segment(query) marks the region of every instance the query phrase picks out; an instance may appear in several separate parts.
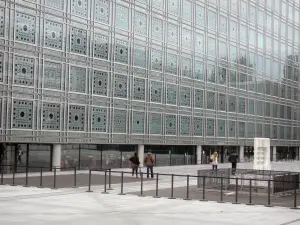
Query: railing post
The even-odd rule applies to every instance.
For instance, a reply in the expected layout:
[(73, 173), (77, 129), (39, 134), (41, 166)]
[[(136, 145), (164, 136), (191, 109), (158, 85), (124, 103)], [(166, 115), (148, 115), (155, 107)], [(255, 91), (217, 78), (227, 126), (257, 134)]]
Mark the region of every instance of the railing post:
[(37, 188), (44, 188), (43, 185), (43, 176), (42, 178), (43, 174), (43, 167), (41, 167), (40, 174), (40, 186)]
[(234, 179), (236, 180), (235, 189), (235, 202), (232, 203), (234, 204), (240, 204), (238, 201), (238, 178)]
[(172, 174), (171, 177), (171, 197), (170, 195), (169, 199), (176, 199), (174, 196), (174, 174)]
[(252, 179), (250, 179), (249, 182), (249, 203), (245, 204), (248, 205), (254, 205), (252, 202)]
[(299, 184), (297, 180), (298, 179), (294, 179), (294, 200), (293, 207), (290, 208), (293, 209), (299, 210), (300, 208), (298, 208), (297, 203), (297, 182)]
[(144, 197), (143, 192), (143, 172), (141, 172), (141, 184), (140, 182), (141, 186), (140, 189), (141, 187), (140, 192), (139, 198), (140, 197)]
[(4, 172), (4, 167), (5, 166), (1, 165), (1, 180), (0, 185), (4, 185), (4, 178), (3, 180)]
[(13, 182), (11, 186), (16, 186), (15, 183), (15, 166), (13, 166), (13, 181), (11, 182)]
[(189, 181), (190, 175), (187, 175), (187, 187), (186, 194), (186, 198), (183, 199), (185, 200), (191, 200), (189, 197)]
[(155, 194), (154, 198), (160, 198), (160, 196), (158, 194), (158, 179), (159, 175), (157, 172), (156, 177), (156, 196)]
[(121, 193), (120, 191), (119, 195), (125, 195), (124, 192), (123, 188), (124, 184), (124, 173), (122, 170), (121, 175)]
[(107, 189), (107, 169), (105, 169), (104, 182), (104, 192), (103, 190), (102, 194), (108, 194)]
[(203, 182), (202, 186), (203, 184), (202, 190), (203, 188), (203, 195), (201, 200), (199, 201), (207, 201), (205, 197), (206, 197), (205, 194), (206, 182), (206, 178), (207, 177), (203, 176)]
[(88, 190), (85, 192), (93, 192), (91, 189), (91, 180), (92, 172), (91, 174), (92, 170), (90, 168), (89, 173), (89, 179)]
[(220, 201), (217, 202), (219, 203), (224, 203), (223, 198), (223, 175), (221, 178), (221, 184), (220, 197)]
[(56, 184), (56, 177), (57, 169), (58, 168), (54, 167), (54, 175), (53, 188), (51, 189), (57, 189)]
[(78, 188), (77, 185), (77, 169), (75, 165), (74, 170), (74, 184), (73, 188)]
[(26, 166), (26, 171), (25, 184), (23, 187), (29, 187), (28, 184), (28, 166)]
[(273, 207), (271, 204), (271, 182), (272, 181), (268, 180), (268, 194), (267, 199), (268, 197), (267, 201), (267, 205), (264, 206), (268, 207)]
[(111, 186), (111, 169), (109, 169), (109, 173), (108, 180), (109, 180), (108, 189), (106, 190), (113, 190)]

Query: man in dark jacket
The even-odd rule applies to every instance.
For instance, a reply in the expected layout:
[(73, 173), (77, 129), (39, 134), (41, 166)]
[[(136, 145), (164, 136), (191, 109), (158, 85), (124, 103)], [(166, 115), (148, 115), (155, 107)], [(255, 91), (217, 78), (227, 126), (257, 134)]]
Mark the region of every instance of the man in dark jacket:
[(137, 178), (138, 176), (138, 169), (140, 164), (139, 157), (138, 158), (137, 153), (134, 153), (134, 156), (130, 157), (129, 160), (131, 163), (132, 171), (132, 175), (133, 177), (135, 173)]
[(229, 159), (229, 163), (230, 161), (232, 165), (232, 175), (235, 175), (236, 171), (237, 164), (238, 160), (238, 156), (235, 152), (230, 155), (228, 161)]

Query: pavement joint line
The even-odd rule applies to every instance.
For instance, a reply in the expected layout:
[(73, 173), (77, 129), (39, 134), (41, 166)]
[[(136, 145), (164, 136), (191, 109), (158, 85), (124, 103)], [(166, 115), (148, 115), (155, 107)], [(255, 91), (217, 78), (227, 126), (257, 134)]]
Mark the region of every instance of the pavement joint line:
[(290, 221), (279, 225), (288, 225), (293, 224), (300, 221), (300, 218), (292, 221)]

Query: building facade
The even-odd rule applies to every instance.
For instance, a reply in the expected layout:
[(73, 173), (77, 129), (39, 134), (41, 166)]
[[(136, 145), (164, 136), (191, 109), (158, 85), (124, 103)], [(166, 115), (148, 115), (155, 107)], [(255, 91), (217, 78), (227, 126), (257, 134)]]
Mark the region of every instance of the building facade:
[(66, 0), (1, 0), (0, 5), (0, 139), (2, 143), (3, 161), (16, 164), (16, 154), (20, 149), (26, 153), (25, 165), (53, 165), (78, 164), (85, 168), (91, 165), (99, 167), (109, 166), (113, 167), (128, 166), (128, 156), (137, 150), (142, 158), (145, 150), (151, 148), (164, 165), (206, 163), (212, 150), (219, 150), (221, 162), (226, 161), (227, 152), (237, 149), (242, 160), (251, 158), (254, 137), (266, 137), (271, 139), (272, 159), (299, 159), (300, 118), (299, 97), (299, 1), (256, 0)]

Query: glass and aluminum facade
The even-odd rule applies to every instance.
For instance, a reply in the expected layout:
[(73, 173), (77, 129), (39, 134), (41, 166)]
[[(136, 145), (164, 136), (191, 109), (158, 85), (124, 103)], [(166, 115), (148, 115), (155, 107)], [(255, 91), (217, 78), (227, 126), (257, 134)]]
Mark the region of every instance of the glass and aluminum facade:
[(101, 0), (22, 0), (10, 1), (2, 0), (0, 6), (0, 142), (41, 143), (129, 144), (176, 145), (253, 145), (253, 137), (269, 137), (273, 146), (299, 146), (300, 127), (299, 90), (299, 1), (269, 0)]

